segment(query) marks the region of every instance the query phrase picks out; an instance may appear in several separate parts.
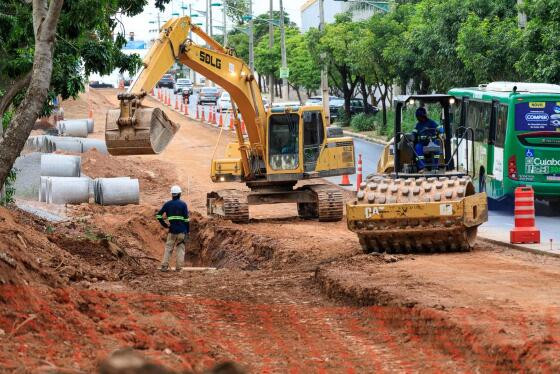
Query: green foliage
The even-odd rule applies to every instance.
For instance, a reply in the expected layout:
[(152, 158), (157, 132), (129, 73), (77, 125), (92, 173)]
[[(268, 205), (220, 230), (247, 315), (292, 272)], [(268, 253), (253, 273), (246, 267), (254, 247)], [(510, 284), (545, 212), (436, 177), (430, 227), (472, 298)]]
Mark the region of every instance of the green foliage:
[(17, 169), (12, 169), (8, 174), (4, 186), (4, 192), (3, 196), (0, 196), (0, 206), (3, 206), (11, 204), (14, 202), (15, 190), (14, 185), (17, 175)]
[(346, 127), (350, 126), (351, 117), (346, 111), (343, 106), (342, 107), (338, 109), (336, 122), (339, 126)]
[(368, 131), (372, 131), (376, 129), (375, 116), (373, 115), (369, 115), (364, 113), (360, 113), (355, 115), (351, 118), (350, 125), (354, 131), (361, 132)]
[(245, 23), (243, 17), (249, 14), (249, 0), (224, 0), (227, 6), (227, 10), (226, 14), (228, 18), (232, 19), (236, 24), (241, 25)]
[(8, 127), (13, 115), (13, 111), (11, 111), (9, 110), (4, 113), (2, 117), (2, 127), (5, 132)]
[[(73, 0), (64, 2), (57, 29), (57, 36), (53, 61), (53, 69), (49, 97), (44, 106), (43, 114), (47, 114), (52, 109), (49, 104), (51, 99), (57, 95), (61, 95), (63, 99), (76, 96), (84, 90), (84, 82), (91, 73), (109, 74), (117, 68), (120, 72), (129, 71), (131, 75), (142, 65), (138, 55), (129, 56), (121, 52), (121, 47), (126, 43), (124, 27), (116, 18), (122, 15), (133, 16), (141, 13), (147, 2), (143, 0)], [(0, 3), (0, 89), (10, 86), (31, 70), (33, 62), (34, 46), (34, 37), (31, 12), (32, 8), (31, 2), (23, 2), (19, 0), (5, 0)], [(24, 90), (12, 100), (11, 104), (17, 107), (23, 98)], [(163, 7), (170, 0), (156, 0), (156, 6)]]

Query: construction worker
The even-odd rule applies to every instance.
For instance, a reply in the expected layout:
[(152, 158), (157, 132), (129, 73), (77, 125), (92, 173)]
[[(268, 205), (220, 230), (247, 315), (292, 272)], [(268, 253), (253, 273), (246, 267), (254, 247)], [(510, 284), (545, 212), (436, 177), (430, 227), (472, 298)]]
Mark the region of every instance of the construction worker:
[[(189, 216), (187, 204), (181, 200), (181, 195), (182, 191), (179, 186), (175, 185), (171, 187), (172, 199), (164, 204), (156, 216), (162, 226), (169, 229), (165, 246), (165, 250), (160, 270), (164, 272), (168, 271), (169, 265), (169, 260), (172, 252), (176, 247), (176, 271), (180, 271), (183, 266), (185, 253), (185, 242), (188, 237), (189, 231)], [(167, 219), (170, 223), (165, 222), (164, 215)]]
[(424, 147), (430, 145), (432, 149), (430, 153), (432, 157), (432, 165), (438, 166), (441, 152), (440, 146), (441, 146), (440, 142), (438, 138), (438, 133), (443, 133), (443, 128), (434, 121), (428, 117), (427, 111), (425, 107), (419, 107), (416, 111), (417, 124), (412, 132), (414, 136), (415, 150), (418, 157), (417, 165), (418, 171), (422, 171), (426, 167), (425, 160)]

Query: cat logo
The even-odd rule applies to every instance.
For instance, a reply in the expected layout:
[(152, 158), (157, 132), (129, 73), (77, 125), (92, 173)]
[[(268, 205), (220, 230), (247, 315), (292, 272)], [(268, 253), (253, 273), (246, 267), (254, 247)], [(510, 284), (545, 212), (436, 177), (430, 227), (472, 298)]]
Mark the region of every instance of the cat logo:
[(364, 213), (365, 211), (365, 218), (368, 219), (372, 218), (374, 216), (379, 216), (381, 211), (385, 210), (384, 209), (383, 207), (366, 207)]

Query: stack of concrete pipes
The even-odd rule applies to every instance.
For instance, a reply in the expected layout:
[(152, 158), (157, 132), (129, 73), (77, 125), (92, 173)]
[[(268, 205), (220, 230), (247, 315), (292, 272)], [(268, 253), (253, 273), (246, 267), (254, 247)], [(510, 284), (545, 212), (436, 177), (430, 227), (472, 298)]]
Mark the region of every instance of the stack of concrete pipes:
[(39, 192), (39, 201), (51, 204), (75, 204), (88, 203), (92, 194), (96, 203), (103, 205), (123, 205), (139, 203), (139, 181), (128, 177), (114, 178), (99, 178), (92, 181), (89, 177), (81, 176), (81, 157), (77, 156), (51, 154), (41, 156), (41, 178)]
[(94, 121), (90, 118), (85, 119), (81, 119), (65, 120), (57, 122), (57, 128), (59, 135), (64, 136), (68, 136), (86, 138), (88, 134), (93, 132), (94, 126)]
[(98, 139), (91, 139), (72, 137), (64, 137), (44, 135), (30, 137), (27, 141), (25, 150), (45, 153), (51, 153), (57, 151), (62, 151), (78, 153), (82, 153), (94, 148), (98, 150), (101, 153), (106, 154), (108, 153), (105, 141)]

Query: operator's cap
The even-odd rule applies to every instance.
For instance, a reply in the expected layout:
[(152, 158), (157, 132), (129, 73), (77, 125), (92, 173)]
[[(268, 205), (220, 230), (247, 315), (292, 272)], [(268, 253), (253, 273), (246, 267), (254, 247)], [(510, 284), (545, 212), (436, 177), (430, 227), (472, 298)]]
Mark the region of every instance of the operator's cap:
[(182, 192), (181, 188), (179, 187), (181, 186), (175, 185), (171, 187), (171, 193), (172, 195), (181, 194)]
[(415, 115), (418, 116), (423, 116), (427, 117), (427, 112), (425, 107), (421, 107), (417, 108)]

